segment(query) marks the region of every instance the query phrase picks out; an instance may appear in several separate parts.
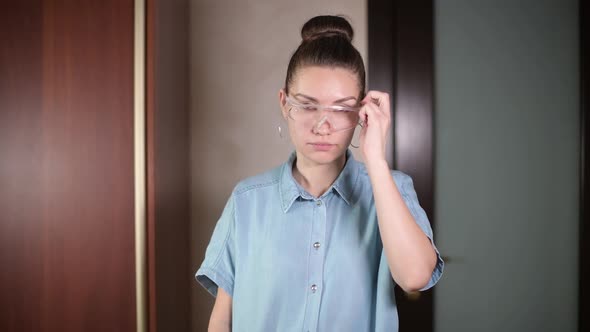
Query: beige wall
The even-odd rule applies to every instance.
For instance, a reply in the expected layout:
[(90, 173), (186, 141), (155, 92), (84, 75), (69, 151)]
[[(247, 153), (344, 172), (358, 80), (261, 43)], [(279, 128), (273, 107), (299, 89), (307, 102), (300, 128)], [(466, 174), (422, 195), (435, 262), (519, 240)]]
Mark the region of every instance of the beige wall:
[[(191, 2), (190, 15), (190, 53), (191, 161), (191, 194), (192, 214), (190, 267), (195, 272), (203, 258), (204, 253), (217, 219), (234, 185), (241, 179), (264, 171), (285, 161), (292, 149), (288, 136), (280, 140), (276, 127), (280, 124), (285, 128), (278, 105), (278, 90), (282, 87), (289, 58), (300, 42), (300, 28), (307, 19), (318, 14), (343, 14), (349, 18), (355, 30), (354, 43), (367, 60), (367, 20), (366, 1), (345, 0), (341, 1), (318, 0), (308, 1), (263, 0), (259, 1), (196, 0)], [(205, 331), (213, 300), (195, 281), (192, 288), (193, 331)]]

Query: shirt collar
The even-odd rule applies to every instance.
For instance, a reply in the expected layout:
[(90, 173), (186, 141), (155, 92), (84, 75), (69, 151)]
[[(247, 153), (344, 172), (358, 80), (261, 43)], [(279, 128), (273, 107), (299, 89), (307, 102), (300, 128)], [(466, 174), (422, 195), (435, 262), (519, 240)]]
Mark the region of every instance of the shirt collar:
[[(282, 167), (279, 185), (279, 190), (281, 197), (282, 207), (284, 212), (288, 211), (296, 199), (300, 197), (311, 199), (311, 196), (304, 191), (294, 178), (292, 172), (292, 168), (296, 158), (296, 152), (293, 152), (286, 163)], [(354, 191), (358, 176), (358, 170), (359, 166), (351, 152), (347, 149), (346, 154), (346, 162), (343, 169), (331, 187), (326, 193), (332, 192), (332, 190), (336, 191), (341, 198), (349, 205), (354, 204)]]
[(359, 164), (354, 158), (350, 150), (346, 150), (346, 162), (345, 166), (341, 172), (332, 186), (344, 200), (348, 205), (354, 204), (354, 191), (357, 186), (357, 182), (359, 170)]

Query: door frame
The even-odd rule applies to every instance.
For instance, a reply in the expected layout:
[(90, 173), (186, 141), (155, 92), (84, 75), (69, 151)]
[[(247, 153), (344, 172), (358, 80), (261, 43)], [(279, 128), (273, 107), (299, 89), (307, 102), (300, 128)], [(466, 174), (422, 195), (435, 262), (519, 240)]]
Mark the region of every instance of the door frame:
[(587, 159), (590, 154), (590, 137), (586, 131), (590, 126), (590, 118), (588, 110), (590, 97), (590, 86), (588, 79), (590, 73), (589, 44), (590, 33), (588, 21), (590, 17), (590, 6), (587, 2), (581, 1), (579, 3), (580, 48), (580, 175), (581, 179), (580, 184), (579, 251), (579, 277), (578, 320), (578, 331), (587, 331), (590, 327), (588, 317), (590, 317), (590, 307), (588, 303), (588, 299), (590, 295), (590, 245), (590, 196), (588, 192), (590, 176), (590, 168)]
[[(434, 142), (433, 138), (434, 94), (434, 59), (433, 0), (394, 1), (380, 0), (368, 0), (368, 66), (369, 88), (389, 92), (392, 100), (393, 160), (390, 166), (411, 176), (422, 207), (426, 212), (433, 229), (435, 228), (434, 209)], [(396, 299), (398, 308), (400, 331), (432, 332), (434, 319), (433, 289), (420, 293), (406, 294), (396, 286)], [(419, 131), (420, 138), (412, 134)]]

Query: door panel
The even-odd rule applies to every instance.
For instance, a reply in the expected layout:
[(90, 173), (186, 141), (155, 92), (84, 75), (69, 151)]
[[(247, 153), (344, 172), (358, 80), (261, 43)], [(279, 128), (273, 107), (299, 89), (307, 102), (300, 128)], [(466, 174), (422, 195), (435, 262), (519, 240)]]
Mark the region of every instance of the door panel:
[(579, 62), (577, 1), (542, 2), (534, 1), (466, 1), (437, 2), (435, 13), (436, 71), (436, 211), (438, 243), (442, 252), (450, 257), (435, 298), (435, 330), (439, 332), (454, 331), (576, 331), (577, 311), (579, 199), (579, 113)]
[(135, 329), (134, 198), (133, 193), (133, 0), (92, 2), (66, 1), (38, 1), (14, 2), (0, 11), (0, 33), (3, 45), (0, 56), (0, 229), (0, 331), (131, 331)]

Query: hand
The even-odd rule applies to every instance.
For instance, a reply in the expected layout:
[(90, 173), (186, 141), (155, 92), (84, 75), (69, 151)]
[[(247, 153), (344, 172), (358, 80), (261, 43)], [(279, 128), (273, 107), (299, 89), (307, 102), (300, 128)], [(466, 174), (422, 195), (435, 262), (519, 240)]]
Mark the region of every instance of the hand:
[(388, 138), (388, 133), (391, 122), (391, 117), (389, 96), (386, 92), (373, 91), (369, 91), (366, 96), (361, 102), (361, 108), (359, 112), (359, 116), (363, 127), (360, 136), (360, 148), (365, 162), (368, 167), (370, 163), (385, 161), (386, 157), (386, 145)]

